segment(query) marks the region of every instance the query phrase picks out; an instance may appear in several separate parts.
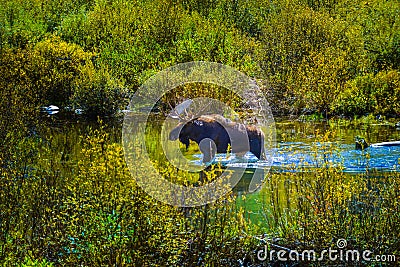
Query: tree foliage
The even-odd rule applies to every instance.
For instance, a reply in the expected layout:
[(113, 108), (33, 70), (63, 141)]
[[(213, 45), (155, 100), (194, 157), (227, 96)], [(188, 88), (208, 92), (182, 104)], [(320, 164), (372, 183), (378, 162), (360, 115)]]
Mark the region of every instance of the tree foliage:
[[(311, 110), (323, 113), (357, 115), (366, 112), (361, 106), (367, 104), (358, 102), (359, 107), (348, 110), (345, 103), (332, 100), (346, 98), (348, 84), (360, 77), (375, 75), (380, 72), (398, 71), (400, 59), (399, 13), (400, 7), (398, 1), (312, 1), (308, 0), (292, 1), (262, 1), (252, 2), (235, 0), (207, 1), (166, 0), (148, 1), (122, 0), (112, 2), (101, 0), (96, 1), (72, 0), (60, 2), (30, 2), (6, 0), (0, 9), (0, 40), (3, 64), (20, 64), (8, 62), (14, 59), (5, 55), (10, 51), (20, 51), (35, 58), (32, 63), (39, 67), (30, 71), (46, 88), (40, 96), (40, 102), (52, 102), (67, 106), (71, 101), (71, 95), (82, 95), (82, 87), (91, 90), (91, 86), (76, 86), (78, 78), (86, 81), (92, 79), (77, 73), (78, 65), (89, 64), (107, 79), (118, 82), (118, 86), (114, 86), (115, 82), (103, 82), (104, 96), (108, 94), (122, 105), (123, 100), (115, 97), (123, 87), (127, 96), (133, 93), (151, 74), (177, 63), (197, 60), (214, 61), (233, 66), (249, 75), (269, 82), (273, 92), (266, 92), (276, 113), (300, 113)], [(93, 101), (97, 107), (103, 104), (100, 99), (92, 100), (74, 97), (77, 106), (84, 106)], [(392, 91), (373, 90), (368, 97), (384, 98)], [(381, 106), (370, 112), (398, 114), (398, 110)], [(387, 98), (384, 105), (394, 105), (393, 98)], [(105, 115), (100, 109), (98, 115)], [(389, 83), (382, 88), (390, 88)], [(368, 88), (361, 88), (366, 93)], [(110, 114), (117, 109), (112, 108)]]

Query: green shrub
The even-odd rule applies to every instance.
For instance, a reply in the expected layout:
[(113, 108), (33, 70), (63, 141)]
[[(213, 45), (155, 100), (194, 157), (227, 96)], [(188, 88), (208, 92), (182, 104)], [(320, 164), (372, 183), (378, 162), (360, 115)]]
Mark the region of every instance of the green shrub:
[(369, 74), (355, 78), (355, 79), (347, 83), (344, 91), (340, 93), (336, 101), (332, 102), (333, 109), (339, 113), (350, 114), (364, 114), (366, 113), (400, 115), (399, 99), (400, 91), (400, 73), (396, 70), (391, 70), (389, 71), (382, 71), (376, 74)]
[(47, 105), (51, 104), (62, 105), (68, 104), (69, 99), (72, 95), (74, 82), (80, 72), (81, 67), (87, 65), (92, 66), (91, 58), (94, 54), (85, 52), (78, 45), (66, 43), (56, 36), (48, 36), (50, 37), (36, 44), (25, 49), (2, 49), (1, 54), (2, 65), (6, 67), (0, 80), (0, 84), (5, 88), (17, 87), (21, 91), (31, 91), (27, 95), (27, 100), (30, 95), (34, 96), (34, 105)]
[[(38, 93), (41, 103), (67, 103), (72, 95), (71, 76), (76, 76), (82, 62), (78, 54), (66, 61), (72, 51), (83, 50), (85, 55), (83, 60), (87, 63), (91, 60), (96, 70), (107, 70), (108, 86), (118, 80), (131, 95), (150, 75), (177, 63), (199, 60), (220, 62), (268, 82), (269, 86), (264, 89), (275, 111), (281, 113), (306, 113), (312, 111), (332, 115), (340, 112), (355, 115), (371, 111), (369, 98), (378, 99), (379, 112), (397, 114), (397, 109), (388, 107), (394, 100), (386, 100), (385, 96), (390, 97), (391, 89), (386, 89), (384, 80), (390, 77), (381, 77), (384, 89), (372, 92), (374, 96), (365, 96), (347, 92), (356, 90), (357, 80), (369, 75), (394, 71), (398, 71), (399, 53), (398, 14), (400, 9), (398, 1), (327, 1), (323, 2), (304, 0), (294, 2), (276, 1), (202, 1), (198, 2), (161, 0), (140, 2), (135, 0), (101, 1), (89, 2), (85, 0), (41, 3), (12, 0), (6, 0), (0, 8), (0, 47), (24, 51), (32, 65), (22, 67), (32, 81), (34, 91)], [(117, 98), (113, 91), (102, 90), (112, 98)], [(344, 103), (332, 103), (338, 94)], [(15, 84), (21, 86), (25, 82), (16, 80)], [(358, 101), (348, 100), (354, 94)], [(61, 36), (62, 40), (53, 36)]]
[[(80, 138), (75, 129), (62, 133), (44, 127), (40, 134), (40, 138), (25, 138), (19, 141), (14, 151), (11, 168), (1, 168), (0, 173), (0, 234), (0, 261), (6, 265), (50, 264), (96, 266), (102, 265), (167, 266), (185, 265), (190, 266), (199, 262), (206, 264), (233, 262), (245, 256), (254, 240), (242, 232), (251, 233), (248, 223), (243, 217), (243, 212), (236, 207), (234, 196), (228, 195), (215, 204), (197, 208), (180, 209), (158, 202), (137, 186), (126, 165), (121, 144), (115, 142), (102, 126), (98, 130), (82, 129)], [(143, 177), (150, 175), (145, 169), (140, 167), (141, 161), (139, 157), (135, 175)], [(164, 169), (171, 175), (175, 175), (176, 169)]]
[(80, 73), (80, 69), (84, 67), (89, 68), (93, 68), (92, 61), (93, 53), (86, 52), (78, 45), (63, 41), (57, 36), (50, 36), (50, 37), (36, 44), (32, 52), (32, 69), (28, 70), (33, 77), (32, 81), (42, 100), (50, 104), (55, 104), (66, 105), (73, 92), (73, 86)]
[(124, 108), (124, 101), (125, 91), (121, 82), (117, 81), (105, 70), (94, 70), (91, 66), (82, 68), (78, 79), (75, 80), (75, 84), (73, 86), (74, 91), (71, 97), (71, 101), (75, 107), (82, 108), (87, 116), (96, 118), (96, 116), (107, 116), (114, 115), (120, 108)]

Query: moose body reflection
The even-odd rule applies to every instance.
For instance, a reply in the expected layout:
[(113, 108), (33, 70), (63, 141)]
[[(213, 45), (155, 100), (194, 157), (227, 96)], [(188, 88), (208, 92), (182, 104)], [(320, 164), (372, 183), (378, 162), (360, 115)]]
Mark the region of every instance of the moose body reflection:
[(171, 131), (168, 139), (173, 141), (179, 139), (188, 149), (191, 140), (197, 143), (201, 152), (203, 153), (203, 162), (210, 162), (214, 157), (216, 153), (226, 153), (230, 146), (231, 152), (241, 154), (250, 151), (259, 159), (264, 158), (264, 134), (258, 127), (251, 125), (246, 125), (239, 123), (230, 121), (222, 116), (213, 114), (214, 115), (204, 115), (184, 123), (180, 124)]

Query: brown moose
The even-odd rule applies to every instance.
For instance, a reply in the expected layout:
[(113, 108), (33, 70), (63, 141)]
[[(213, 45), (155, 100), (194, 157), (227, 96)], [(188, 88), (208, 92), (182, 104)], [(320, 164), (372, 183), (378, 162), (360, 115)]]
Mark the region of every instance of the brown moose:
[(226, 153), (230, 146), (232, 153), (243, 154), (249, 151), (253, 153), (258, 159), (264, 158), (264, 134), (258, 127), (250, 125), (246, 125), (229, 120), (220, 115), (212, 114), (214, 115), (203, 115), (197, 118), (189, 120), (185, 123), (181, 123), (170, 132), (169, 136), (169, 140), (174, 141), (178, 139), (188, 148), (191, 140), (197, 143), (201, 152), (203, 153), (203, 162), (209, 162), (214, 158), (216, 153)]

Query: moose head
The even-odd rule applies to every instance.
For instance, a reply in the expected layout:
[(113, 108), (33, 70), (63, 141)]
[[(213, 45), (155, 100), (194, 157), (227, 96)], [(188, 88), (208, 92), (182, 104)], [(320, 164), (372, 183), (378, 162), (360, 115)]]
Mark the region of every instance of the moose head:
[(169, 135), (169, 140), (174, 141), (178, 139), (182, 143), (188, 148), (191, 140), (197, 143), (201, 152), (203, 153), (203, 162), (210, 162), (214, 157), (216, 153), (226, 153), (229, 147), (231, 148), (233, 153), (241, 154), (250, 151), (259, 159), (264, 158), (264, 135), (262, 131), (255, 126), (240, 124), (242, 123), (233, 122), (220, 115), (215, 114), (211, 115), (203, 115), (197, 118), (189, 120), (185, 123), (181, 123), (172, 130)]

